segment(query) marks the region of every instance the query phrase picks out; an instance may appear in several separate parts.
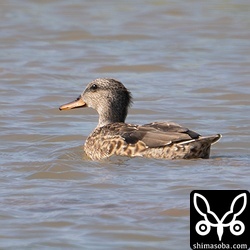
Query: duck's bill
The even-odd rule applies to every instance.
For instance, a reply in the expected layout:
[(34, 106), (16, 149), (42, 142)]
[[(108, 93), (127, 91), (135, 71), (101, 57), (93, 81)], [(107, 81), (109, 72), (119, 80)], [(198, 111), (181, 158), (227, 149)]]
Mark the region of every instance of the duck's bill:
[(81, 97), (78, 97), (76, 100), (60, 106), (59, 109), (60, 110), (66, 110), (80, 108), (85, 107), (87, 106), (85, 102), (83, 101)]

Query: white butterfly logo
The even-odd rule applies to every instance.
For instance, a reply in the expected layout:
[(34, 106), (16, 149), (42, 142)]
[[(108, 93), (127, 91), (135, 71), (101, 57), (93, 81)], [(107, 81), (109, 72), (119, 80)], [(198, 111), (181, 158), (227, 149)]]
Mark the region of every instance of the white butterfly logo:
[[(245, 230), (245, 226), (242, 221), (238, 220), (236, 220), (236, 217), (240, 215), (244, 210), (246, 207), (247, 201), (247, 197), (246, 193), (239, 194), (239, 195), (234, 198), (231, 204), (230, 209), (229, 211), (225, 213), (221, 219), (219, 219), (217, 215), (212, 211), (210, 210), (210, 206), (206, 198), (202, 195), (198, 193), (194, 193), (193, 201), (194, 205), (195, 208), (198, 213), (204, 217), (204, 220), (199, 221), (196, 225), (195, 228), (197, 233), (202, 236), (206, 235), (210, 232), (211, 228), (211, 226), (213, 227), (217, 227), (217, 233), (219, 240), (220, 241), (221, 241), (223, 233), (224, 233), (224, 227), (230, 227), (230, 231), (232, 234), (237, 236), (242, 234)], [(204, 202), (206, 206), (206, 213), (202, 212), (199, 208), (197, 202), (198, 197), (204, 201)], [(243, 204), (240, 210), (236, 213), (234, 213), (234, 207), (236, 203), (240, 198), (243, 198)], [(233, 216), (232, 220), (228, 223), (223, 223), (229, 214), (233, 214)], [(209, 221), (207, 214), (209, 214), (213, 216), (217, 223), (213, 223)]]

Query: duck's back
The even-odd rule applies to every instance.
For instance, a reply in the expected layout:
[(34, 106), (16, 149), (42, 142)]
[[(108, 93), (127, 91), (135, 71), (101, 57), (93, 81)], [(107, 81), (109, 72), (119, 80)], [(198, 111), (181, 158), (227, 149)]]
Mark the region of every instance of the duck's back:
[(117, 155), (133, 157), (137, 156), (154, 158), (173, 159), (209, 158), (211, 144), (215, 143), (220, 139), (221, 135), (217, 135), (205, 137), (200, 136), (199, 134), (175, 123), (161, 122), (155, 122), (149, 124), (141, 125), (137, 125), (122, 123), (114, 123), (99, 127), (87, 138), (84, 149), (87, 155), (93, 160), (98, 160), (107, 158), (113, 155)]

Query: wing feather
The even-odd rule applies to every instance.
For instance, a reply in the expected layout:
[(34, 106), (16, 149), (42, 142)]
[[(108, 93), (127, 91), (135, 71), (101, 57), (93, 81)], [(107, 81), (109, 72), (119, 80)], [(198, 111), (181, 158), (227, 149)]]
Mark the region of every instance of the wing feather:
[(201, 137), (199, 134), (175, 123), (161, 122), (155, 122), (147, 124), (141, 126), (135, 125), (126, 124), (126, 126), (122, 126), (119, 128), (119, 132), (123, 139), (129, 144), (134, 144), (138, 142), (138, 141), (142, 141), (147, 147), (153, 148), (157, 147), (161, 147), (175, 143), (187, 141)]

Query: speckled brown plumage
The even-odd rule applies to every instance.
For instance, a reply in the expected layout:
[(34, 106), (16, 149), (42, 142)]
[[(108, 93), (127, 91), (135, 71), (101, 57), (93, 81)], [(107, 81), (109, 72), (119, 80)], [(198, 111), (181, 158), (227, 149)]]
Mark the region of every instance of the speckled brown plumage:
[(97, 127), (88, 137), (83, 148), (90, 159), (95, 160), (100, 160), (115, 155), (135, 157), (136, 156), (153, 158), (174, 159), (209, 158), (210, 150), (211, 145), (218, 141), (221, 136), (220, 134), (204, 137), (195, 132), (190, 130), (175, 123), (163, 122), (155, 122), (143, 125), (136, 125), (124, 123), (127, 113), (128, 108), (131, 102), (131, 93), (126, 89), (122, 83), (113, 79), (96, 79), (88, 85), (84, 92), (73, 102), (61, 106), (60, 110), (82, 107), (91, 107), (96, 109), (99, 114), (99, 122)]

